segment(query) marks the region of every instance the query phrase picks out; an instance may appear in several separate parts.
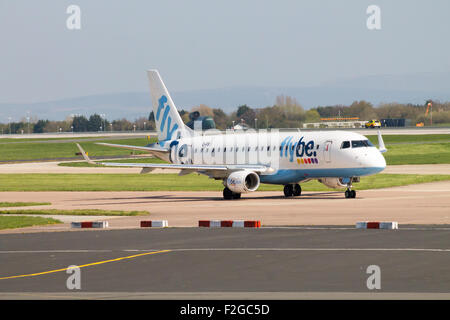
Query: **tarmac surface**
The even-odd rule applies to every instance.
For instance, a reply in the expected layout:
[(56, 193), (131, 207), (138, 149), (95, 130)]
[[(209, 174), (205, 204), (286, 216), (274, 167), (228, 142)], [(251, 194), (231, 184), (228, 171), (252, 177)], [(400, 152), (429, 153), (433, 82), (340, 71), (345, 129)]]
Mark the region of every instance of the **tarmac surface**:
[[(304, 227), (247, 229), (225, 228), (218, 229), (202, 228), (177, 228), (126, 230), (66, 232), (0, 235), (0, 299), (82, 298), (121, 299), (125, 298), (162, 299), (222, 299), (226, 298), (291, 299), (362, 299), (366, 298), (425, 299), (450, 299), (450, 225), (437, 228), (424, 226), (395, 230), (363, 230), (352, 227)], [(66, 283), (70, 275), (65, 269), (72, 265), (80, 266), (81, 290), (67, 290)], [(380, 289), (368, 289), (367, 282), (371, 274), (366, 271), (371, 264), (380, 267)]]
[[(357, 191), (356, 199), (345, 199), (342, 191), (318, 192), (303, 192), (300, 197), (285, 198), (281, 191), (267, 192), (256, 192), (243, 195), (242, 199), (225, 201), (220, 191), (196, 192), (172, 191), (144, 192), (1, 192), (1, 201), (19, 202), (17, 201), (48, 202), (53, 203), (48, 206), (25, 207), (22, 209), (83, 209), (130, 210), (149, 211), (149, 216), (98, 217), (50, 216), (63, 221), (63, 225), (40, 226), (18, 229), (0, 230), (0, 233), (11, 233), (70, 230), (70, 221), (98, 221), (108, 220), (110, 228), (138, 228), (141, 220), (168, 220), (169, 226), (180, 227), (196, 227), (199, 220), (225, 219), (230, 220), (260, 220), (263, 226), (333, 225), (354, 225), (358, 221), (396, 221), (400, 224), (450, 224), (450, 181), (437, 182), (382, 189), (365, 190)], [(10, 209), (21, 209), (17, 207)]]
[[(149, 216), (119, 217), (54, 216), (66, 223), (58, 225), (7, 230), (0, 231), (0, 299), (360, 299), (450, 299), (450, 181), (383, 189), (358, 191), (357, 199), (344, 199), (342, 192), (304, 192), (301, 197), (287, 199), (279, 192), (257, 192), (246, 195), (238, 201), (224, 201), (218, 192), (1, 192), (2, 201), (49, 201), (53, 205), (34, 207), (64, 209), (90, 208), (132, 210), (149, 210)], [(260, 219), (264, 228), (258, 229), (219, 228), (213, 229), (196, 227), (199, 219)], [(356, 221), (399, 221), (400, 230), (363, 230), (354, 228)], [(108, 220), (110, 228), (104, 230), (70, 229), (70, 221), (99, 221)], [(70, 275), (66, 268), (72, 265), (81, 266), (81, 290), (70, 290), (65, 286)], [(379, 266), (381, 273), (381, 289), (368, 290), (367, 284), (369, 275), (367, 268), (372, 265)], [(139, 228), (140, 220), (168, 220), (170, 228), (157, 229)]]

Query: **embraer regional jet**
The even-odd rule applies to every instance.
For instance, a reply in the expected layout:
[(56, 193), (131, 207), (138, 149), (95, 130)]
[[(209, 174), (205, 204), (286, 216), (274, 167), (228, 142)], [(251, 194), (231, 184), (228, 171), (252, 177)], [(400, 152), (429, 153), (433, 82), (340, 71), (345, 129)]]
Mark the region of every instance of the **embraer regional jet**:
[[(107, 146), (145, 151), (154, 156), (170, 163), (167, 164), (137, 163), (99, 163), (106, 166), (123, 167), (142, 167), (141, 173), (147, 173), (155, 169), (179, 169), (179, 176), (196, 172), (224, 182), (223, 199), (239, 199), (241, 194), (256, 191), (261, 183), (284, 185), (284, 193), (285, 197), (300, 196), (302, 190), (300, 184), (315, 179), (331, 188), (346, 188), (345, 198), (356, 198), (356, 192), (352, 188), (352, 182), (358, 182), (361, 176), (373, 175), (383, 170), (387, 164), (381, 153), (386, 151), (383, 140), (378, 130), (379, 146), (378, 150), (364, 135), (345, 131), (314, 131), (304, 132), (299, 130), (290, 132), (275, 130), (244, 131), (227, 130), (225, 133), (217, 130), (198, 130), (187, 127), (183, 122), (157, 70), (148, 70), (148, 76), (158, 138), (158, 142), (143, 147), (100, 143)], [(83, 149), (77, 145), (86, 161), (93, 163), (87, 156)]]

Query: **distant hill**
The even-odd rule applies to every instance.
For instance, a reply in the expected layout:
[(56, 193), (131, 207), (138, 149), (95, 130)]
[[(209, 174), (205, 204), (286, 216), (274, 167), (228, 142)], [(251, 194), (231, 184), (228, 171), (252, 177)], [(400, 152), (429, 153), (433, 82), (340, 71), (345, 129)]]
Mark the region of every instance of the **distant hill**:
[[(332, 81), (313, 87), (253, 87), (245, 86), (181, 92), (173, 92), (172, 97), (178, 108), (190, 110), (193, 105), (205, 104), (214, 108), (221, 108), (226, 112), (233, 112), (237, 106), (244, 104), (257, 108), (273, 105), (276, 96), (283, 94), (294, 97), (307, 109), (321, 105), (349, 104), (356, 100), (365, 100), (377, 105), (384, 102), (415, 103), (423, 104), (427, 99), (450, 101), (450, 73), (424, 73), (410, 75), (398, 76), (390, 75), (372, 76)], [(96, 95), (53, 101), (28, 104), (14, 103), (0, 103), (0, 122), (6, 122), (8, 116), (14, 116), (14, 122), (25, 116), (29, 109), (32, 115), (42, 119), (61, 120), (71, 114), (78, 114), (89, 115), (94, 113), (105, 114), (108, 119), (126, 118), (132, 120), (149, 114), (151, 110), (150, 92), (126, 92)]]
[(330, 86), (344, 88), (361, 88), (377, 90), (391, 90), (410, 91), (433, 92), (450, 92), (450, 72), (425, 72), (421, 73), (417, 73), (404, 75), (380, 75), (366, 76), (348, 79), (340, 79), (323, 83), (324, 86)]

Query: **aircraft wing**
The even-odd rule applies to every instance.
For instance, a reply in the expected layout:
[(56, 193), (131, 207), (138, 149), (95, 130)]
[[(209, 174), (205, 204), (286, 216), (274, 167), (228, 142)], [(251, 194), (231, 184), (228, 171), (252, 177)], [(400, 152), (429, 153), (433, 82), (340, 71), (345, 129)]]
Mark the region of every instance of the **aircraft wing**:
[(269, 167), (265, 166), (257, 165), (206, 165), (184, 164), (169, 164), (137, 163), (124, 163), (102, 162), (96, 162), (96, 164), (107, 166), (116, 167), (137, 167), (141, 168), (162, 169), (177, 169), (181, 170), (204, 171), (212, 170), (215, 171), (228, 171), (245, 170), (249, 170), (257, 172), (264, 172), (268, 171)]
[(168, 148), (158, 147), (137, 146), (127, 145), (111, 144), (107, 143), (97, 143), (95, 144), (111, 147), (121, 148), (135, 150), (153, 152), (162, 152), (166, 153), (170, 151)]

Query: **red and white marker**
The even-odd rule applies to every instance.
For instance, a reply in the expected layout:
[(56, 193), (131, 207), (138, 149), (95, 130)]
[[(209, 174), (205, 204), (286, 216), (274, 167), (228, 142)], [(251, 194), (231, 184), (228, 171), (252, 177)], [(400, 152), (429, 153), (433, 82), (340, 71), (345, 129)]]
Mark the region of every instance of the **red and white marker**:
[(151, 221), (141, 221), (140, 224), (141, 227), (168, 227), (168, 221), (166, 220), (153, 220)]
[(199, 223), (199, 227), (219, 228), (224, 227), (228, 227), (249, 228), (260, 228), (262, 223), (258, 220), (245, 220), (247, 221), (241, 220), (200, 220)]
[(99, 221), (91, 222), (87, 221), (85, 222), (72, 222), (71, 225), (72, 228), (107, 228), (108, 226), (108, 221)]
[(356, 224), (356, 228), (361, 229), (398, 229), (398, 222), (357, 222)]

